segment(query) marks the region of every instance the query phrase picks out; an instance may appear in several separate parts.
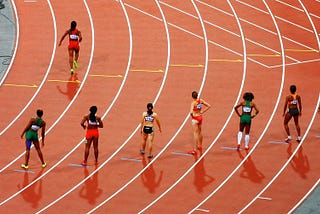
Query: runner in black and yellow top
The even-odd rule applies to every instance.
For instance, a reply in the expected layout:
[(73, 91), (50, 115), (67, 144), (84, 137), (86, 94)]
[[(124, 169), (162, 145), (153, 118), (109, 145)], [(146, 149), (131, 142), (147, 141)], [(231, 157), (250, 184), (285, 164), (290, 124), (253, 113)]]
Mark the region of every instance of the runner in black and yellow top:
[(37, 151), (39, 157), (41, 161), (43, 169), (47, 165), (44, 161), (42, 153), (40, 148), (38, 136), (38, 130), (41, 129), (42, 145), (43, 147), (44, 145), (45, 131), (46, 122), (42, 119), (43, 113), (42, 109), (38, 109), (36, 113), (38, 117), (34, 118), (31, 118), (21, 135), (22, 139), (25, 133), (26, 143), (26, 144), (25, 164), (23, 164), (20, 166), (25, 169), (28, 169), (28, 165), (30, 154), (30, 149), (32, 144), (32, 142), (35, 147)]
[(293, 116), (298, 136), (296, 140), (299, 142), (301, 141), (301, 135), (299, 121), (299, 115), (300, 117), (302, 112), (302, 108), (301, 97), (297, 94), (296, 93), (296, 86), (291, 84), (290, 89), (291, 94), (286, 97), (285, 101), (283, 114), (284, 118), (284, 127), (286, 132), (288, 136), (285, 140), (287, 142), (288, 142), (293, 139), (292, 138), (290, 134), (290, 130), (289, 129), (288, 124)]
[(157, 113), (153, 112), (153, 105), (152, 103), (148, 103), (147, 106), (147, 112), (143, 112), (142, 116), (141, 125), (141, 133), (143, 137), (143, 141), (142, 141), (140, 150), (140, 154), (145, 154), (145, 150), (147, 146), (148, 156), (148, 158), (153, 158), (152, 151), (153, 142), (154, 136), (154, 124), (153, 126), (154, 120), (157, 124), (160, 132), (162, 131), (161, 128), (160, 121), (159, 121)]
[[(251, 122), (252, 118), (256, 116), (259, 112), (259, 111), (255, 103), (251, 102), (254, 98), (254, 94), (250, 92), (246, 92), (243, 96), (244, 101), (240, 103), (234, 107), (236, 113), (240, 118), (240, 122), (238, 136), (238, 142), (237, 149), (240, 149), (243, 132), (245, 129), (245, 149), (248, 150), (249, 148), (249, 143), (250, 137), (249, 135), (251, 127)], [(239, 113), (238, 108), (242, 106), (242, 114)], [(255, 109), (255, 114), (251, 115), (253, 109)]]

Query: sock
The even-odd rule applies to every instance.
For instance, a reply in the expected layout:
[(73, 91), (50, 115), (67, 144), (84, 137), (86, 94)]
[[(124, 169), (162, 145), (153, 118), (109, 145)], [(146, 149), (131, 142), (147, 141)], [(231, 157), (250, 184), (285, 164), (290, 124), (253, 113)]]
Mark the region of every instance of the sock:
[(238, 133), (238, 145), (242, 144), (241, 143), (242, 136), (242, 132), (240, 130)]
[(249, 135), (245, 135), (245, 147), (248, 147), (249, 146), (249, 142), (250, 138)]

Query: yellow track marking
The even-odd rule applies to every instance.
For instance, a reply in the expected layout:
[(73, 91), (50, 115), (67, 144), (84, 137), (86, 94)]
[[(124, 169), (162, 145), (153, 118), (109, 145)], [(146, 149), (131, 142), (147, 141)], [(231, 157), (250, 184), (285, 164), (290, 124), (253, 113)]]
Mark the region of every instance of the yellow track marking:
[(37, 88), (38, 86), (34, 84), (30, 85), (20, 84), (12, 84), (6, 83), (8, 84), (4, 84), (4, 86), (16, 87), (20, 87), (33, 88)]

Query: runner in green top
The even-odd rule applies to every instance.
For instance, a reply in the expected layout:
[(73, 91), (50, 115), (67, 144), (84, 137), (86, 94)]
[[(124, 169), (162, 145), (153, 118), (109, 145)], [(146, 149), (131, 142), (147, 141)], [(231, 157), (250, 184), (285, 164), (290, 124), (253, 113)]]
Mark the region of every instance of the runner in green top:
[(41, 129), (42, 145), (43, 146), (44, 146), (45, 128), (46, 124), (44, 120), (42, 119), (43, 111), (39, 109), (38, 109), (36, 113), (37, 113), (37, 117), (35, 118), (31, 118), (29, 122), (23, 131), (21, 135), (21, 139), (25, 134), (26, 142), (26, 150), (25, 159), (25, 163), (20, 166), (25, 169), (28, 169), (28, 165), (30, 154), (30, 149), (32, 144), (32, 142), (35, 147), (37, 151), (39, 157), (42, 163), (42, 168), (46, 167), (46, 163), (44, 161), (42, 153), (40, 148), (38, 136), (38, 130)]
[[(256, 105), (251, 101), (255, 98), (254, 97), (253, 93), (249, 92), (246, 92), (243, 96), (244, 101), (240, 103), (234, 107), (236, 113), (240, 118), (240, 122), (238, 136), (238, 143), (237, 147), (238, 151), (240, 149), (243, 132), (245, 129), (245, 149), (248, 150), (249, 148), (249, 142), (250, 138), (249, 135), (251, 126), (251, 122), (252, 118), (256, 116), (259, 112), (259, 111)], [(238, 108), (239, 108), (242, 107), (242, 114), (240, 114)], [(255, 114), (251, 115), (253, 109), (255, 109)]]

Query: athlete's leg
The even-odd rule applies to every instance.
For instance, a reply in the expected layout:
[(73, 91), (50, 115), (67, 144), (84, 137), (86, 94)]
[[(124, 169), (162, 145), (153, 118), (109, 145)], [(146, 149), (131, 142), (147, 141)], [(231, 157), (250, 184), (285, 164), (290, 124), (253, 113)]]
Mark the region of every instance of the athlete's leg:
[(84, 161), (84, 163), (87, 163), (88, 158), (89, 154), (89, 149), (90, 151), (91, 144), (93, 140), (93, 138), (89, 138), (91, 139), (87, 139), (87, 141), (85, 145)]
[(37, 152), (42, 164), (45, 164), (43, 157), (43, 155), (40, 148), (39, 143), (39, 142), (40, 141), (36, 140), (34, 141), (33, 142), (33, 143), (35, 147)]
[(154, 132), (152, 132), (152, 133), (148, 135), (147, 140), (148, 144), (147, 142), (148, 157), (152, 157), (152, 152), (153, 142), (154, 136)]
[(98, 161), (98, 157), (99, 153), (98, 146), (98, 138), (94, 138), (93, 141), (94, 152), (96, 164)]
[(299, 115), (295, 115), (297, 116), (294, 116), (294, 120), (297, 132), (299, 139), (301, 136), (301, 132), (299, 122)]
[(144, 154), (145, 153), (146, 143), (148, 135), (143, 132), (142, 135), (142, 139), (143, 137), (140, 150), (140, 154)]
[(288, 112), (287, 112), (284, 118), (284, 127), (288, 137), (286, 140), (290, 140), (291, 138), (290, 132), (288, 124), (292, 117), (290, 113)]
[(73, 69), (73, 60), (74, 50), (72, 49), (68, 49), (69, 57), (69, 63), (70, 69)]
[(199, 136), (198, 145), (197, 143), (197, 148), (201, 149), (202, 147), (203, 136), (202, 133), (202, 124), (198, 124)]

